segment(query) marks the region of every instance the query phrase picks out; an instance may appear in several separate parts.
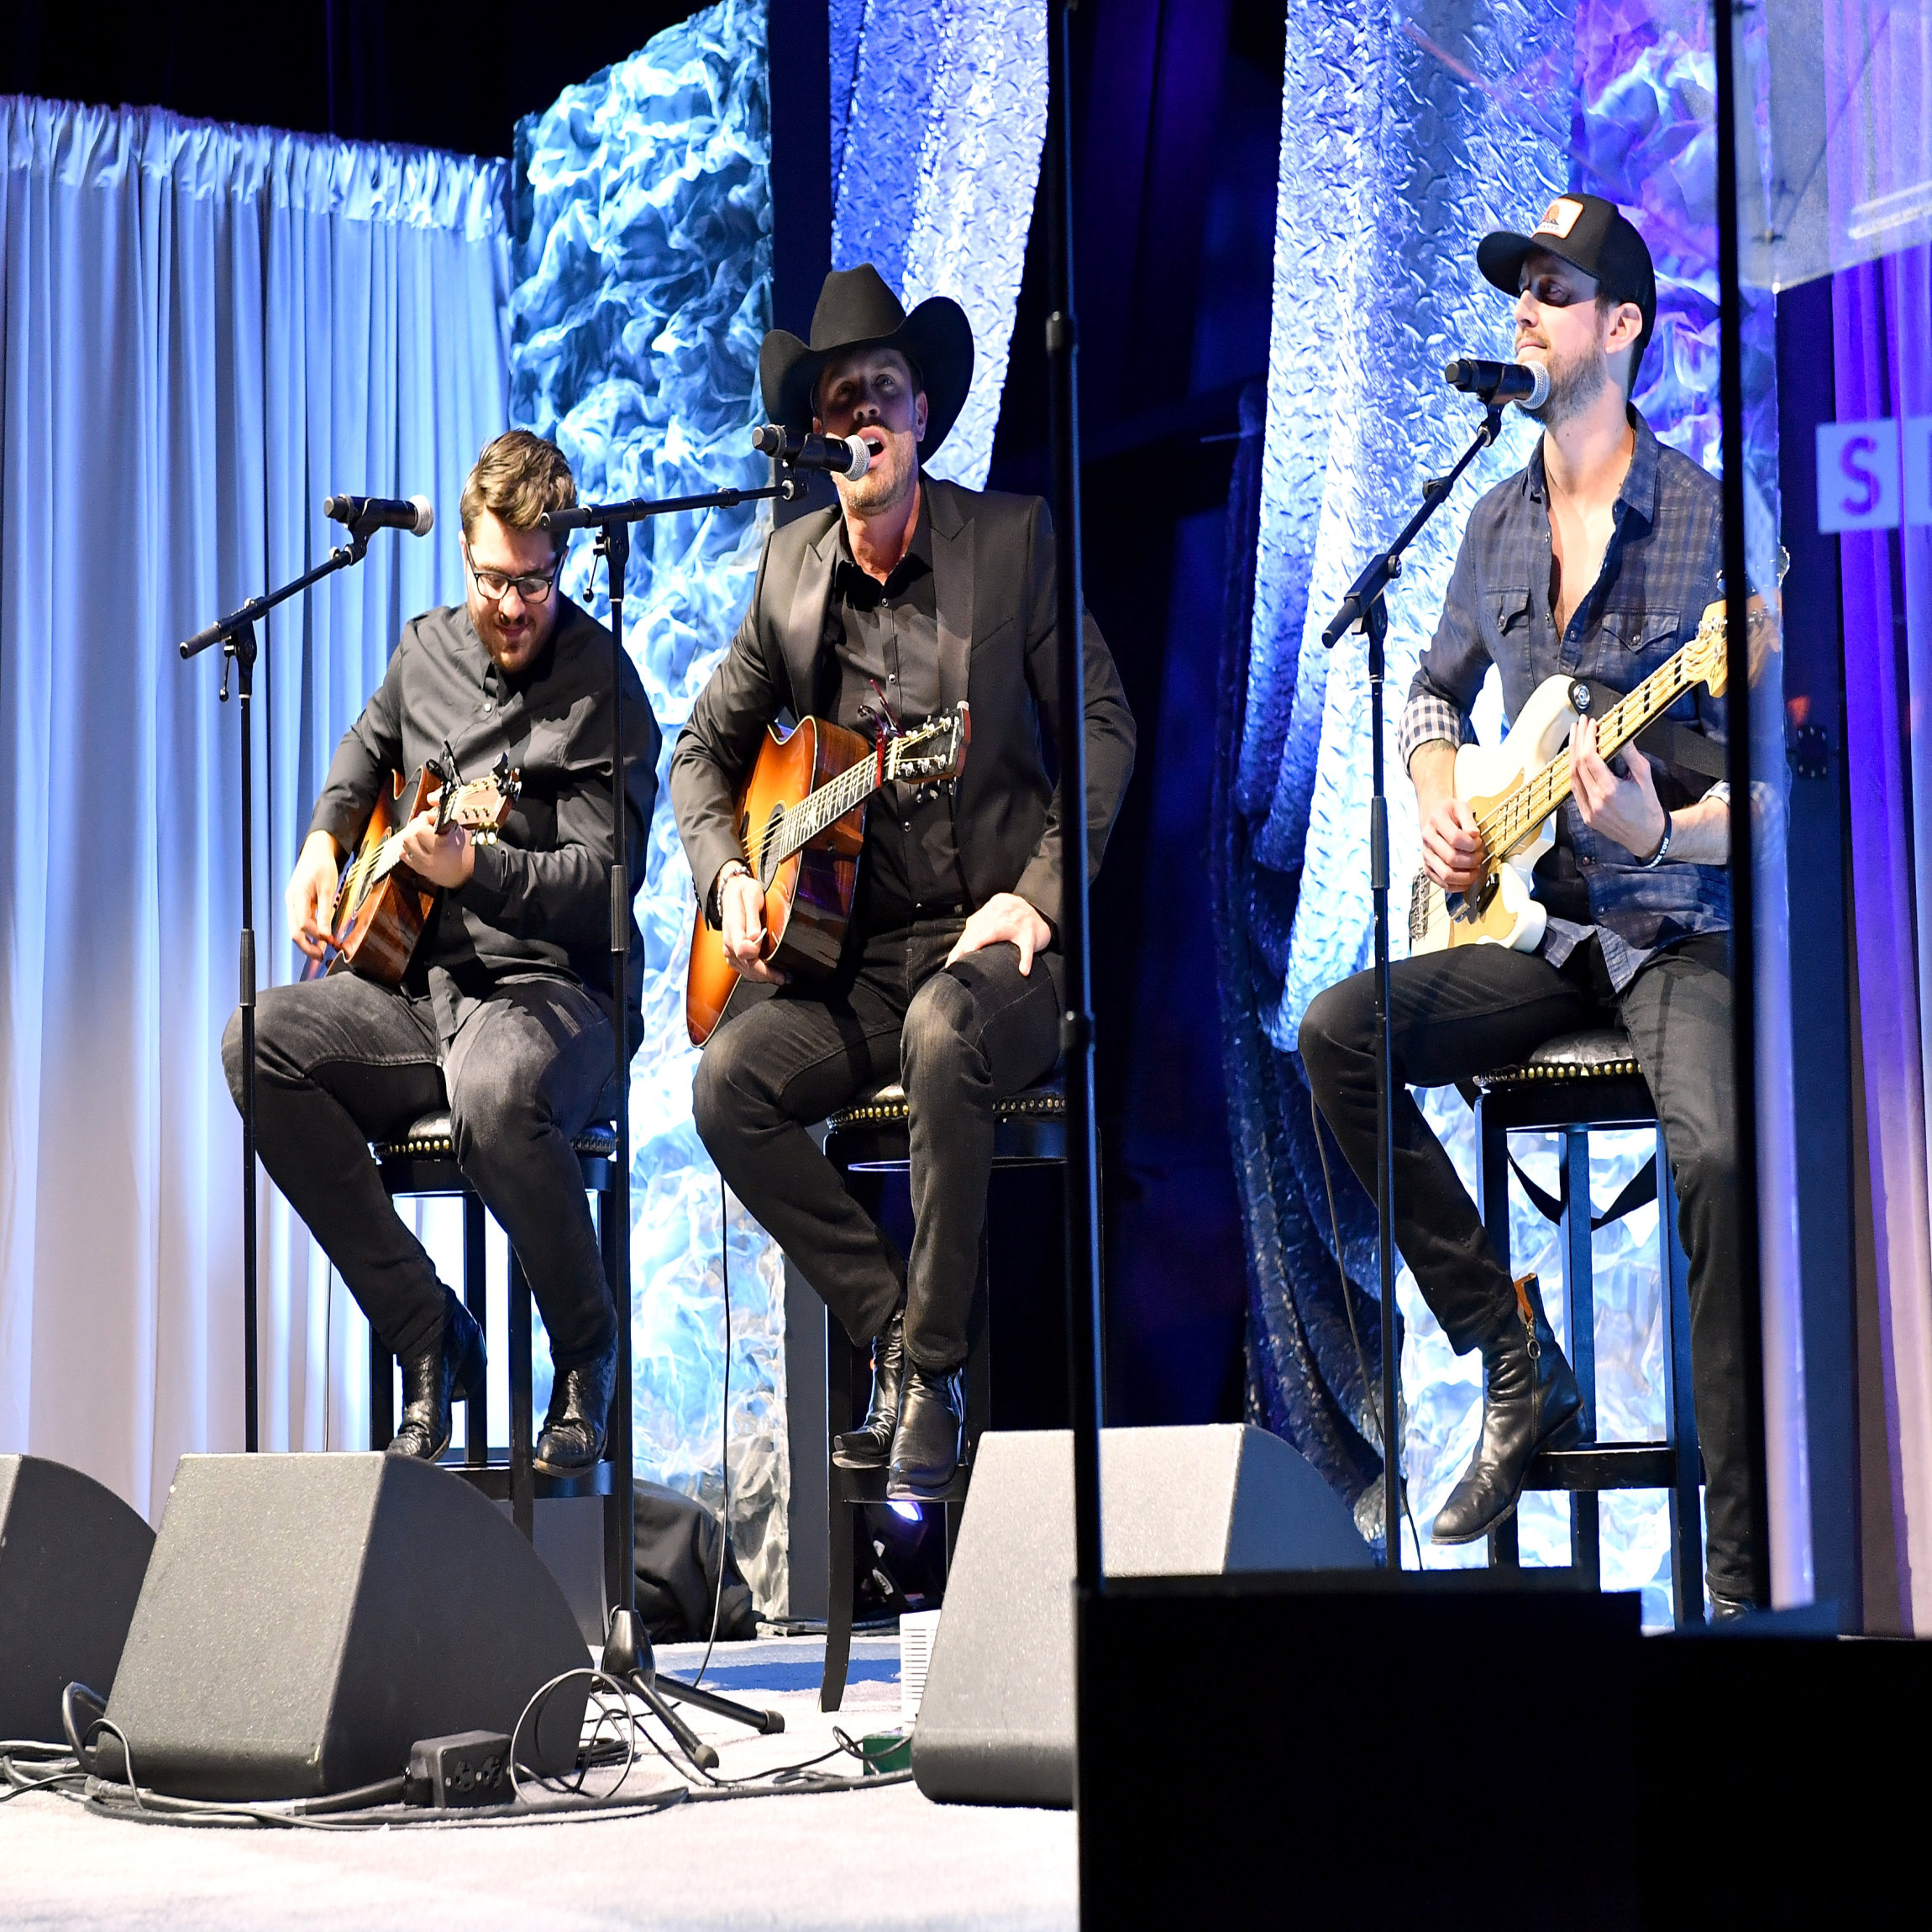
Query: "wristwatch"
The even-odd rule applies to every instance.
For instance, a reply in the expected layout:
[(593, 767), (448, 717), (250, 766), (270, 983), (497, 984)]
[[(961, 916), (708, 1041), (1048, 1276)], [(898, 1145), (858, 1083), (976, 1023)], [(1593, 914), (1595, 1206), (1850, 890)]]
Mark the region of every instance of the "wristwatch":
[(1662, 864), (1670, 852), (1673, 833), (1673, 819), (1668, 808), (1664, 808), (1665, 824), (1660, 841), (1654, 853), (1649, 858), (1639, 860), (1640, 869), (1652, 869)]

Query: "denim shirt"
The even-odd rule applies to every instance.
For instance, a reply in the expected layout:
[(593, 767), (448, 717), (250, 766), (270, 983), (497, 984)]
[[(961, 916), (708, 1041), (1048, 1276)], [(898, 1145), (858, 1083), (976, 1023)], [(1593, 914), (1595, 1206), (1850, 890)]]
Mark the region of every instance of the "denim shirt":
[[(1551, 676), (1583, 677), (1627, 693), (1694, 636), (1706, 606), (1721, 595), (1723, 529), (1720, 483), (1683, 454), (1661, 444), (1634, 408), (1635, 450), (1617, 502), (1600, 575), (1559, 638), (1551, 607), (1552, 547), (1541, 438), (1525, 468), (1488, 490), (1473, 510), (1457, 557), (1437, 631), (1422, 655), (1402, 715), (1399, 749), (1404, 769), (1416, 748), (1431, 740), (1470, 741), (1469, 712), (1491, 664), (1499, 669), (1504, 715), (1513, 722), (1537, 686)], [(1688, 936), (1728, 931), (1730, 911), (1728, 869), (1667, 862), (1646, 870), (1630, 852), (1584, 823), (1573, 798), (1559, 810), (1588, 899), (1593, 926), (1551, 916), (1540, 952), (1557, 966), (1595, 932), (1613, 984), (1620, 992), (1653, 953)], [(1726, 727), (1725, 703), (1698, 685), (1664, 714), (1722, 744)], [(1676, 807), (1696, 795), (1652, 763), (1664, 803)], [(1728, 798), (1721, 783), (1704, 795)]]

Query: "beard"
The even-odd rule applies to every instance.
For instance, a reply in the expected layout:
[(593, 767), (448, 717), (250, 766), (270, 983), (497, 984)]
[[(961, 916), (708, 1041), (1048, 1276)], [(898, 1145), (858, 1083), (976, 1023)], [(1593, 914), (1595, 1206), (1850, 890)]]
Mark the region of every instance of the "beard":
[(1562, 360), (1551, 359), (1545, 364), (1550, 383), (1549, 393), (1541, 407), (1524, 411), (1547, 429), (1554, 429), (1588, 410), (1611, 381), (1608, 361), (1601, 349), (1593, 346)]
[(853, 480), (840, 476), (834, 479), (843, 507), (863, 517), (892, 509), (909, 496), (917, 476), (916, 443), (910, 433), (885, 432), (885, 442), (863, 477)]

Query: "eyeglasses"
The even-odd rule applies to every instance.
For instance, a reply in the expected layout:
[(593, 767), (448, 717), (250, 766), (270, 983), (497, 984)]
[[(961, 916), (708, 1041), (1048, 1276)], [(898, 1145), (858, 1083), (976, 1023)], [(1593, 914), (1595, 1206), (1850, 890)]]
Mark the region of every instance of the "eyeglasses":
[(465, 545), (465, 562), (479, 590), (490, 601), (501, 602), (513, 586), (525, 605), (541, 605), (550, 595), (562, 559), (559, 555), (547, 573), (514, 575), (475, 566)]

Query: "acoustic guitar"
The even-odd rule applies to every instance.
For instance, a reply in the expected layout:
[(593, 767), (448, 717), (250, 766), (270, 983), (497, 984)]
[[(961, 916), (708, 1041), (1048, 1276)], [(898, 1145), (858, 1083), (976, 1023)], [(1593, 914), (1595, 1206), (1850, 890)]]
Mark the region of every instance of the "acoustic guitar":
[[(1462, 746), (1456, 754), (1456, 794), (1470, 806), (1484, 853), (1477, 881), (1462, 893), (1446, 893), (1421, 870), (1414, 878), (1408, 922), (1411, 956), (1481, 942), (1531, 952), (1541, 942), (1546, 925), (1546, 911), (1531, 895), (1536, 863), (1555, 843), (1554, 813), (1572, 792), (1567, 745), (1589, 703), (1588, 686), (1560, 675), (1544, 680), (1530, 697), (1499, 747)], [(1636, 738), (1676, 701), (1700, 683), (1721, 697), (1726, 685), (1725, 606), (1715, 601), (1706, 608), (1694, 638), (1598, 719), (1598, 746), (1605, 761)]]
[[(768, 962), (788, 976), (823, 979), (837, 964), (852, 910), (867, 801), (890, 782), (936, 786), (959, 775), (970, 738), (969, 706), (962, 702), (921, 726), (871, 744), (858, 732), (811, 717), (786, 732), (770, 727), (737, 802), (737, 830), (748, 864), (764, 891)], [(692, 1044), (701, 1047), (727, 1016), (769, 991), (766, 984), (743, 979), (725, 954), (721, 932), (710, 927), (701, 906), (693, 934), (687, 979), (686, 1026)]]
[(386, 985), (398, 985), (425, 928), (438, 890), (422, 879), (402, 858), (402, 832), (417, 815), (433, 810), (438, 832), (451, 824), (468, 828), (477, 843), (491, 843), (520, 794), (520, 777), (503, 757), (487, 777), (450, 785), (434, 764), (425, 764), (415, 780), (408, 810), (396, 809), (406, 789), (402, 774), (392, 774), (391, 790), (379, 795), (354, 856), (344, 869), (329, 921), (328, 949), (321, 961), (311, 961), (305, 979), (349, 968)]

